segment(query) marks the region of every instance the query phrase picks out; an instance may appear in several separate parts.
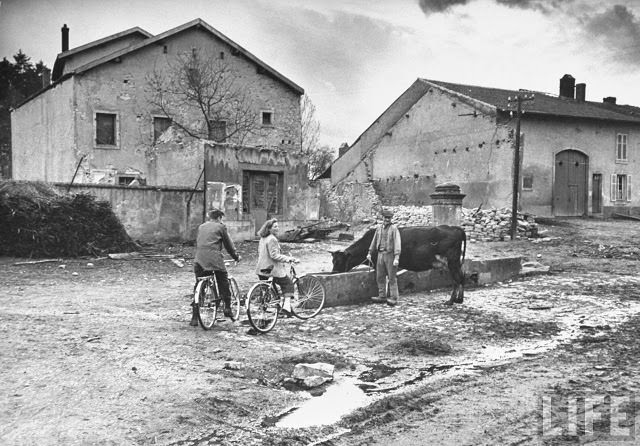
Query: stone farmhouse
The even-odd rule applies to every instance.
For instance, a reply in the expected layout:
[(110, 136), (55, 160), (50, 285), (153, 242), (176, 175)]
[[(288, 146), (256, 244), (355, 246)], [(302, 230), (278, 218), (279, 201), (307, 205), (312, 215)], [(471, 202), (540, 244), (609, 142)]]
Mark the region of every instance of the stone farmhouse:
[[(155, 36), (136, 27), (75, 48), (69, 49), (69, 27), (62, 27), (62, 52), (57, 56), (52, 73), (52, 83), (12, 111), (13, 177), (17, 180), (38, 180), (73, 186), (110, 199), (114, 208), (130, 231), (155, 238), (172, 233), (191, 234), (208, 206), (223, 206), (227, 211), (227, 221), (237, 220), (239, 226), (259, 226), (269, 215), (290, 222), (318, 219), (317, 193), (306, 181), (307, 159), (301, 155), (301, 87), (199, 18)], [(186, 109), (181, 119), (196, 128), (209, 130), (204, 137), (196, 138), (182, 131), (155, 101), (150, 76), (154, 73), (166, 74), (176, 67), (177, 61), (190, 57), (214, 59), (234, 73), (236, 84), (247, 99), (248, 109), (255, 118), (255, 128), (241, 137), (233, 132), (234, 121), (223, 117), (207, 123), (203, 116)], [(182, 193), (180, 198), (167, 201), (167, 195), (157, 197), (151, 206), (143, 195), (150, 189)], [(192, 207), (188, 216), (175, 217), (185, 205)], [(157, 223), (153, 234), (144, 233), (151, 220)], [(192, 202), (194, 191), (198, 192), (200, 204)], [(205, 204), (201, 194), (205, 185), (208, 192)], [(176, 209), (173, 216), (167, 216), (167, 207)]]
[(632, 190), (632, 178), (640, 173), (640, 108), (616, 104), (616, 98), (608, 97), (599, 102), (585, 100), (586, 84), (576, 84), (573, 76), (565, 75), (560, 81), (559, 95), (473, 86), (423, 79), (418, 79), (362, 133), (352, 146), (335, 161), (330, 172), (332, 185), (371, 182), (384, 204), (428, 205), (435, 184), (456, 183), (466, 195), (464, 207), (510, 207), (513, 195), (516, 115), (515, 95), (534, 95), (534, 100), (522, 102), (519, 184), (520, 209), (541, 216), (578, 216), (640, 213), (640, 195)]

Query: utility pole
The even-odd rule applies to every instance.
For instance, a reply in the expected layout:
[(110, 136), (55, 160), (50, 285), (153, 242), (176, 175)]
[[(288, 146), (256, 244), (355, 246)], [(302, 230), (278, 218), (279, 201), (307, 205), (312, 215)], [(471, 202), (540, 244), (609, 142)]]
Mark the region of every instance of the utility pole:
[(515, 240), (517, 233), (517, 222), (518, 200), (520, 177), (520, 132), (522, 109), (522, 102), (534, 100), (534, 94), (526, 95), (528, 94), (521, 95), (519, 94), (514, 97), (508, 97), (508, 107), (515, 101), (516, 103), (516, 118), (515, 141), (514, 156), (513, 179), (512, 206), (512, 212), (510, 232), (511, 240)]
[(203, 144), (203, 169), (202, 173), (203, 177), (203, 223), (207, 221), (207, 180), (207, 170), (206, 168), (208, 160), (208, 155), (207, 144)]

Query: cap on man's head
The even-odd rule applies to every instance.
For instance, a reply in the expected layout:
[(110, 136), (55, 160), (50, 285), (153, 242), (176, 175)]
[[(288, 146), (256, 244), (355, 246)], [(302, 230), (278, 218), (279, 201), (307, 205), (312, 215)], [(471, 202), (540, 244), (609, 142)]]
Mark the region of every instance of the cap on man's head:
[(210, 210), (208, 214), (211, 219), (215, 219), (221, 217), (225, 215), (223, 211), (217, 208), (214, 208)]
[(382, 209), (382, 215), (383, 217), (387, 217), (392, 218), (394, 214), (393, 213), (392, 211), (388, 209), (384, 209), (383, 211)]

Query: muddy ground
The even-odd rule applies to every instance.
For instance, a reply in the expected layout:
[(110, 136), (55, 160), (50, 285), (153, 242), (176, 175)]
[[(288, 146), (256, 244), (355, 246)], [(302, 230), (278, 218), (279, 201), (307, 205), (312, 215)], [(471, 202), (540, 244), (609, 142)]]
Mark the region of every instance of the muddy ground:
[[(465, 304), (450, 308), (443, 305), (449, 293), (442, 291), (401, 296), (400, 306), (370, 305), (327, 308), (313, 320), (282, 319), (269, 335), (250, 335), (245, 320), (220, 322), (210, 332), (189, 326), (193, 247), (183, 246), (147, 246), (139, 260), (67, 259), (46, 263), (15, 265), (27, 259), (0, 258), (0, 443), (8, 445), (151, 444), (176, 445), (359, 445), (363, 444), (438, 445), (617, 444), (640, 444), (640, 396), (632, 397), (639, 391), (640, 325), (640, 223), (629, 221), (571, 220), (548, 221), (540, 226), (543, 239), (469, 244), (468, 257), (520, 256), (550, 266), (550, 273), (522, 276), (513, 281), (467, 290)], [(314, 394), (283, 386), (298, 362), (321, 362), (335, 364), (335, 382)], [(311, 244), (285, 244), (285, 250), (302, 259), (299, 272), (330, 270), (330, 250), (347, 244), (330, 240)], [(245, 291), (254, 280), (255, 242), (240, 245), (243, 262), (230, 270)], [(593, 424), (583, 424), (586, 402), (597, 402)], [(566, 406), (576, 402), (581, 409), (575, 422)], [(622, 422), (610, 422), (609, 411), (622, 416)], [(180, 269), (170, 258), (186, 260)]]

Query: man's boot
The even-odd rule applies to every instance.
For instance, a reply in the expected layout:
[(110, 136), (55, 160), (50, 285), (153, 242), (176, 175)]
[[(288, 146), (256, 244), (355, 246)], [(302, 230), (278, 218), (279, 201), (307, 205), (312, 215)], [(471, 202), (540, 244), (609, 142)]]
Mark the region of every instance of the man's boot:
[(190, 326), (198, 326), (199, 322), (198, 319), (197, 308), (196, 304), (192, 302), (191, 304), (192, 308), (192, 317), (190, 322)]
[(372, 302), (377, 303), (384, 303), (386, 299), (384, 298), (386, 297), (376, 296), (372, 296), (371, 299)]
[(392, 296), (386, 299), (387, 305), (392, 307), (397, 305), (398, 301), (397, 297), (394, 297)]
[(225, 300), (223, 306), (223, 312), (224, 316), (229, 318), (233, 319), (233, 311), (232, 313), (230, 298), (229, 300)]

